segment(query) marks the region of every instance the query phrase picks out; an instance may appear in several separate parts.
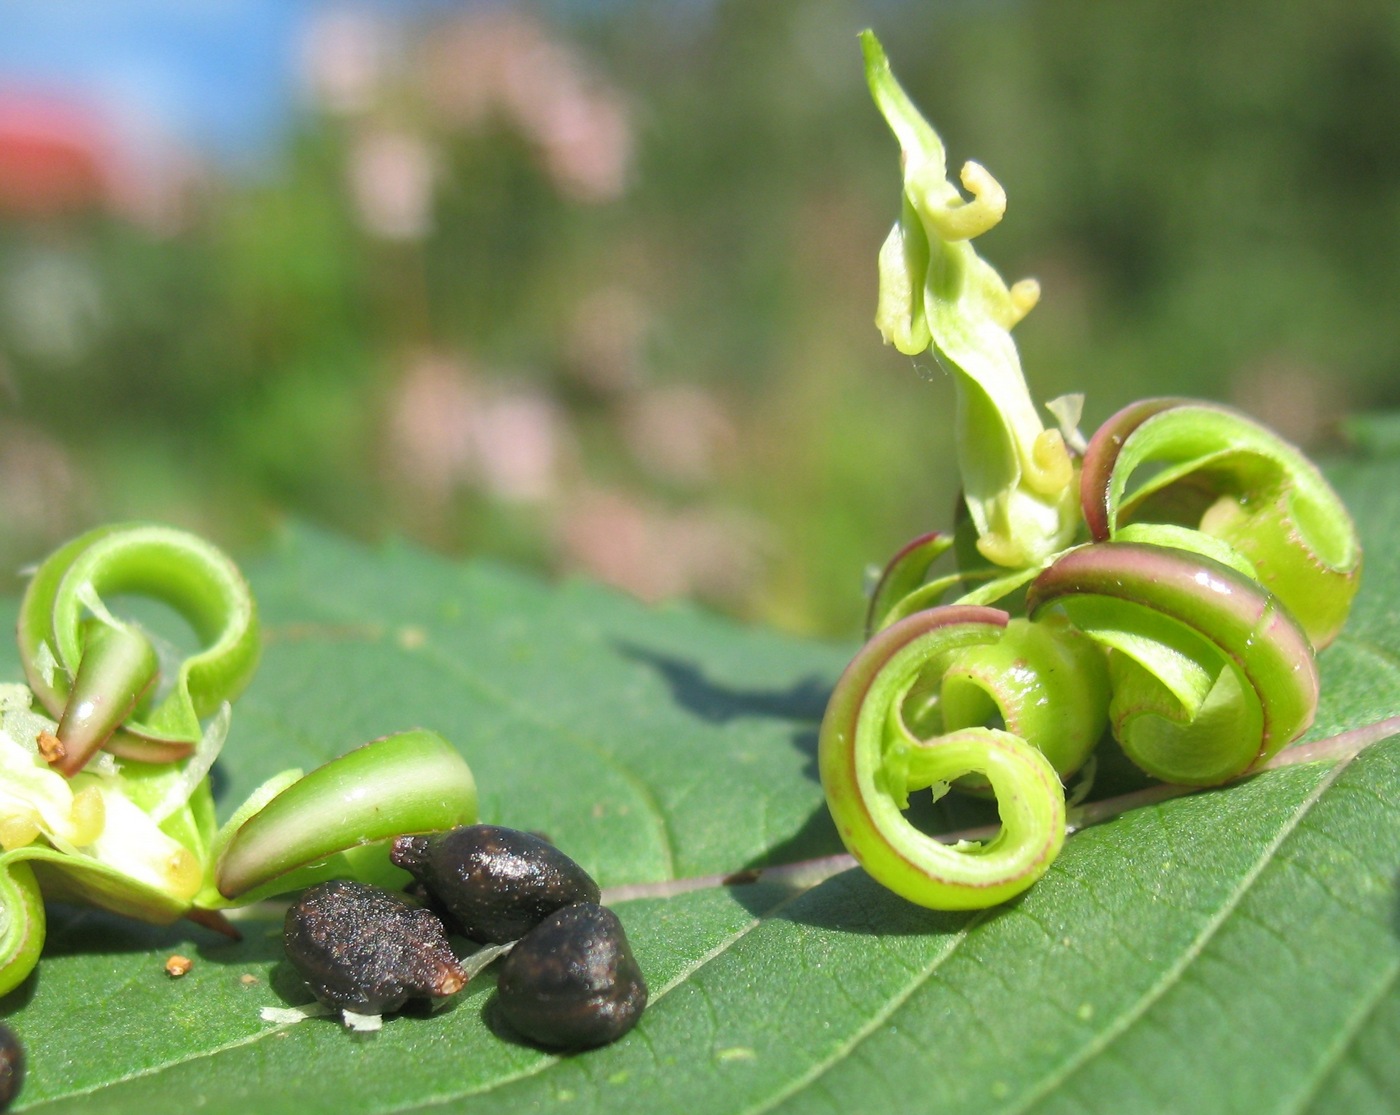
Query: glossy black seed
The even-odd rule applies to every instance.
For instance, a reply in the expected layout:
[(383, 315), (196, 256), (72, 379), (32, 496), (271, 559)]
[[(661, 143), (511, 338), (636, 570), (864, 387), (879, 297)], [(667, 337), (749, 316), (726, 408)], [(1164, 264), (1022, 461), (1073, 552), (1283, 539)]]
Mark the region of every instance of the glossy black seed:
[(450, 913), (437, 899), (430, 889), (421, 882), (415, 880), (404, 887), (402, 893), (412, 902), (429, 910), (443, 922), (445, 926), (451, 924), (452, 920)]
[(598, 884), (575, 862), (546, 841), (530, 833), (497, 826), (477, 825), (424, 836), (402, 836), (393, 841), (391, 860), (424, 883), (450, 916), (452, 925), (461, 934), (479, 942), (504, 944), (522, 937), (551, 912), (578, 902), (597, 902), (601, 896)]
[(7, 1109), (21, 1091), (25, 1074), (25, 1052), (16, 1034), (5, 1025), (0, 1024), (0, 1111)]
[(498, 983), (498, 1005), (507, 1022), (522, 1035), (542, 1045), (554, 1048), (585, 1049), (616, 1040), (636, 1023), (647, 1003), (647, 987), (619, 920), (610, 909), (590, 903), (567, 906), (548, 917), (516, 944), (502, 963)]
[(448, 942), (442, 923), (434, 913), (382, 888), (339, 879), (309, 888), (287, 912), (283, 930), (286, 954), (319, 1002), (363, 1014), (378, 1014), (398, 1009), (410, 998), (444, 997), (460, 990), (467, 980)]

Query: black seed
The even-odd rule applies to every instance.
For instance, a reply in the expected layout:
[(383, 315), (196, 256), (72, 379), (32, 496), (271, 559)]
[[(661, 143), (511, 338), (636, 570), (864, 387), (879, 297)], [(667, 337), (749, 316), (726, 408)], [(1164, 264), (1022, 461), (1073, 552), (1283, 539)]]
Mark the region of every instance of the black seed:
[(309, 888), (287, 912), (283, 930), (286, 954), (318, 1000), (334, 1007), (364, 1014), (377, 1014), (398, 1009), (410, 998), (442, 997), (459, 991), (467, 979), (448, 943), (441, 921), (432, 912), (382, 888), (339, 879)]
[(598, 885), (580, 866), (549, 843), (530, 833), (497, 826), (477, 825), (424, 836), (402, 836), (394, 841), (390, 858), (425, 884), (450, 915), (454, 927), (463, 935), (479, 942), (504, 944), (520, 938), (556, 909), (579, 902), (597, 902), (601, 895)]
[(619, 920), (609, 908), (587, 903), (565, 907), (547, 918), (515, 945), (502, 964), (498, 982), (498, 1005), (507, 1022), (522, 1035), (542, 1045), (557, 1048), (582, 1049), (605, 1044), (623, 1035), (636, 1023), (647, 1003), (647, 987)]
[(452, 919), (450, 914), (425, 884), (415, 880), (404, 887), (402, 893), (412, 902), (429, 910), (446, 925), (451, 924)]
[(0, 1024), (0, 1111), (6, 1110), (20, 1092), (24, 1081), (25, 1071), (25, 1053), (17, 1035), (7, 1026)]

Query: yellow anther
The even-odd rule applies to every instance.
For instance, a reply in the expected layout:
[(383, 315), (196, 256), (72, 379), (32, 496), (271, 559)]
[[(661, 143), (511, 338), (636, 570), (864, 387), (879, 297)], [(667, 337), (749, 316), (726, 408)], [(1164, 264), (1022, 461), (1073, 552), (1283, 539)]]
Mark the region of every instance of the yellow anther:
[(1025, 475), (1026, 486), (1040, 495), (1056, 495), (1064, 491), (1073, 481), (1073, 465), (1061, 434), (1057, 429), (1042, 430), (1036, 437), (1032, 449), (1032, 466)]
[(169, 892), (180, 898), (191, 898), (199, 891), (202, 881), (202, 874), (198, 860), (188, 849), (180, 846), (169, 855), (162, 866), (162, 872), (166, 879)]
[(101, 791), (95, 786), (88, 786), (75, 794), (70, 812), (71, 842), (79, 847), (93, 844), (101, 834), (105, 825), (106, 813), (105, 803)]
[(1025, 278), (1013, 284), (1009, 290), (1011, 311), (1010, 320), (1005, 323), (1008, 329), (1019, 323), (1039, 302), (1041, 291), (1038, 281), (1032, 278)]
[(1019, 323), (1038, 303), (1040, 295), (1040, 287), (1035, 279), (1027, 278), (1017, 282), (1008, 290), (1006, 299), (992, 302), (991, 311), (997, 323), (1005, 329), (1009, 330)]
[(34, 841), (40, 834), (39, 814), (31, 809), (26, 809), (0, 816), (0, 848), (7, 852), (13, 849), (26, 846)]

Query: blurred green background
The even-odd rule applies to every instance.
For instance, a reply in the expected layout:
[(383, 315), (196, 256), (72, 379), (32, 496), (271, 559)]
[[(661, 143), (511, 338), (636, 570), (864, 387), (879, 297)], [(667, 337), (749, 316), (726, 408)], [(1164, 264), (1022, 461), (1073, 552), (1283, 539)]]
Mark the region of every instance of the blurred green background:
[[(114, 105), (0, 65), (0, 565), (9, 574), (80, 528), (102, 520), (146, 516), (188, 525), (245, 554), (289, 515), (370, 540), (400, 532), (439, 550), (603, 579), (648, 599), (694, 597), (745, 619), (847, 637), (860, 625), (862, 571), (911, 535), (952, 521), (951, 386), (939, 371), (886, 350), (873, 326), (876, 251), (898, 208), (898, 152), (863, 87), (856, 31), (876, 27), (902, 80), (946, 138), (953, 166), (976, 157), (1007, 187), (1008, 219), (980, 244), (1007, 279), (1039, 277), (1043, 302), (1016, 332), (1034, 395), (1087, 391), (1086, 430), (1139, 395), (1181, 393), (1230, 400), (1314, 451), (1340, 445), (1343, 415), (1400, 405), (1400, 13), (1395, 1), (861, 2), (853, 0), (615, 0), (598, 4), (302, 5), (303, 19), (279, 25), (288, 95), (253, 154), (232, 157), (185, 137), (111, 127)], [(148, 3), (136, 39), (163, 33)], [(140, 88), (140, 51), (124, 69)], [(0, 20), (27, 6), (0, 0)]]

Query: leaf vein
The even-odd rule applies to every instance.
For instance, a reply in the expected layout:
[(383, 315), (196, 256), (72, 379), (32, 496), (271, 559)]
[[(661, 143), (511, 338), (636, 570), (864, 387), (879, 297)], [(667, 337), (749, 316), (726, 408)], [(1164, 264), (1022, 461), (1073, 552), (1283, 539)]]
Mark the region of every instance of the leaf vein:
[[(417, 658), (430, 660), (447, 674), (460, 680), (482, 698), (492, 701), (524, 722), (549, 732), (562, 741), (589, 754), (615, 773), (633, 789), (650, 815), (659, 838), (666, 877), (675, 877), (675, 839), (668, 819), (654, 791), (643, 778), (598, 744), (540, 714), (535, 706), (520, 701), (461, 666), (455, 659), (441, 651), (430, 641), (412, 653)], [(337, 605), (335, 601), (308, 591), (306, 596), (328, 612), (361, 622), (374, 622), (372, 618), (356, 610)]]
[(883, 1008), (876, 1012), (847, 1039), (839, 1043), (829, 1054), (764, 1101), (748, 1109), (744, 1115), (760, 1115), (773, 1109), (790, 1097), (818, 1080), (888, 1021), (920, 987), (927, 983), (942, 966), (966, 941), (971, 931), (985, 920), (989, 912), (984, 910), (968, 920), (952, 938), (947, 948), (932, 959), (901, 993), (891, 998)]
[(1222, 905), (1206, 922), (1183, 953), (1138, 1000), (1059, 1068), (1049, 1073), (1015, 1104), (1003, 1109), (1003, 1115), (1022, 1115), (1038, 1102), (1061, 1086), (1067, 1079), (1095, 1057), (1104, 1053), (1130, 1028), (1145, 1017), (1149, 1009), (1179, 982), (1185, 972), (1201, 955), (1208, 944), (1223, 927), (1273, 859), (1278, 849), (1293, 832), (1349, 763), (1344, 759), (1329, 768), (1271, 840)]
[(288, 1024), (284, 1024), (254, 1033), (211, 1049), (205, 1049), (155, 1065), (146, 1066), (114, 1078), (43, 1098), (26, 1109), (35, 1110), (101, 1091), (114, 1086), (157, 1074), (199, 1060), (253, 1044), (285, 1030)]
[(1395, 987), (1400, 974), (1400, 957), (1393, 956), (1382, 973), (1372, 994), (1363, 1000), (1345, 1026), (1340, 1028), (1332, 1047), (1324, 1052), (1315, 1068), (1315, 1077), (1299, 1096), (1298, 1102), (1287, 1110), (1296, 1114), (1308, 1109), (1345, 1054), (1354, 1044), (1366, 1023), (1375, 1013), (1389, 991)]
[[(715, 959), (786, 905), (800, 897), (801, 893), (788, 895), (727, 937), (682, 969), (669, 981), (649, 996), (648, 1010), (652, 1010), (659, 1001), (696, 972)], [(560, 1061), (559, 1056), (549, 1056), (540, 1062), (509, 1077), (498, 1079), (477, 1087), (424, 1099), (416, 1099), (402, 1106), (383, 1109), (386, 1115), (394, 1115), (440, 1107), (479, 1095), (534, 1077)]]

